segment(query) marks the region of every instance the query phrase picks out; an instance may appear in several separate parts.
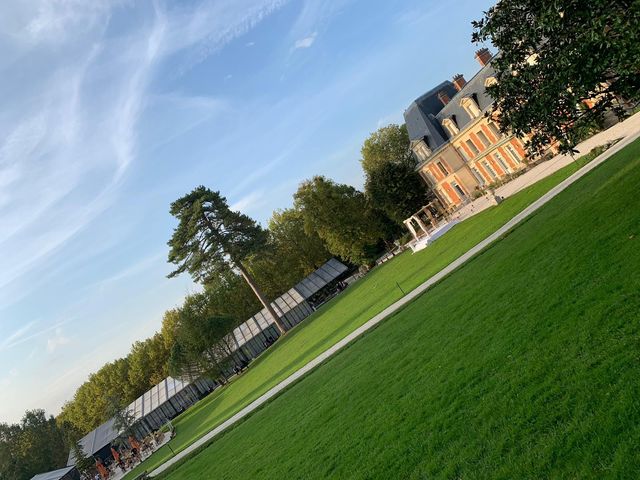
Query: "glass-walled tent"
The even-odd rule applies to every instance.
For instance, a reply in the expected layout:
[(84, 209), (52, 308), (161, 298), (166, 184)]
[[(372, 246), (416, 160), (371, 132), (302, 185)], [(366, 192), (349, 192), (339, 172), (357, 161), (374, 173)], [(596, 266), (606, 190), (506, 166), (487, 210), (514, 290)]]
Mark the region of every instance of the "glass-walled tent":
[(128, 410), (132, 415), (135, 422), (135, 428), (140, 436), (144, 436), (156, 430), (188, 408), (214, 389), (216, 385), (212, 381), (203, 378), (190, 382), (168, 377), (167, 378), (142, 395), (128, 406)]
[[(287, 330), (292, 328), (314, 312), (314, 308), (329, 296), (323, 294), (326, 290), (336, 283), (338, 279), (348, 271), (348, 267), (337, 260), (332, 258), (270, 304), (279, 315)], [(255, 358), (273, 343), (278, 338), (279, 333), (267, 309), (263, 309), (255, 315), (235, 328), (232, 333), (232, 342), (238, 354), (243, 358)]]
[(80, 476), (77, 470), (74, 466), (69, 466), (64, 468), (53, 471), (38, 474), (34, 476), (31, 480), (80, 480)]
[[(188, 382), (168, 377), (139, 397), (127, 407), (135, 422), (133, 427), (137, 437), (141, 438), (155, 431), (195, 403), (215, 388), (215, 383), (206, 379), (199, 379), (193, 382)], [(104, 458), (109, 458), (111, 443), (121, 435), (114, 426), (114, 420), (111, 419), (93, 430), (80, 440), (80, 444), (86, 455)], [(69, 454), (68, 465), (75, 465), (75, 457), (72, 450)]]

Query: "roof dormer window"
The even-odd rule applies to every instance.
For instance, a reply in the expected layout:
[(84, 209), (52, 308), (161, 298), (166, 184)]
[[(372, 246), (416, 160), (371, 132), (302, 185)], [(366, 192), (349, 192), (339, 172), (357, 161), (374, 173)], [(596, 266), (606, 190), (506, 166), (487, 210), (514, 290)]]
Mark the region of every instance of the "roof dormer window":
[(497, 83), (497, 79), (493, 76), (491, 76), (486, 78), (484, 84), (485, 88), (493, 85)]
[(459, 133), (459, 129), (455, 121), (452, 117), (448, 118), (445, 118), (442, 122), (443, 127), (447, 130), (451, 137), (453, 137)]
[(418, 157), (419, 161), (426, 161), (431, 154), (431, 150), (427, 144), (427, 137), (424, 137), (423, 139), (412, 142), (412, 149), (415, 155)]
[(461, 100), (460, 104), (465, 110), (471, 118), (476, 118), (480, 116), (481, 112), (479, 107), (477, 103), (474, 98), (470, 97), (465, 97)]

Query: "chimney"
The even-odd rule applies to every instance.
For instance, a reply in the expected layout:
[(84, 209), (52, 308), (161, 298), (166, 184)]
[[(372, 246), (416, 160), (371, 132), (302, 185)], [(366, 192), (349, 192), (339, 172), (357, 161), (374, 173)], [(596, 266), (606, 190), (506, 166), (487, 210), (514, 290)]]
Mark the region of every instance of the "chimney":
[(461, 74), (455, 74), (453, 78), (453, 83), (457, 91), (459, 91), (465, 86), (466, 82), (465, 77)]
[(477, 50), (475, 54), (475, 58), (480, 64), (483, 67), (487, 65), (491, 59), (493, 55), (491, 53), (488, 48), (482, 48), (478, 50)]
[(440, 91), (439, 91), (437, 95), (439, 99), (443, 104), (443, 105), (447, 105), (449, 103), (450, 99), (450, 98), (446, 91), (442, 90)]

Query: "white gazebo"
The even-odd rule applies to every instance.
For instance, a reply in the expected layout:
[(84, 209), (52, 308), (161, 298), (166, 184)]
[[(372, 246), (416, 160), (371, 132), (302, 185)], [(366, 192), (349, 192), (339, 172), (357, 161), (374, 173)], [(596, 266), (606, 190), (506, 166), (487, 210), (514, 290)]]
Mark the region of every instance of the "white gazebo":
[(428, 245), (455, 225), (459, 221), (447, 221), (438, 203), (435, 201), (424, 206), (414, 214), (403, 222), (412, 235), (414, 239), (408, 244), (414, 252), (424, 249)]

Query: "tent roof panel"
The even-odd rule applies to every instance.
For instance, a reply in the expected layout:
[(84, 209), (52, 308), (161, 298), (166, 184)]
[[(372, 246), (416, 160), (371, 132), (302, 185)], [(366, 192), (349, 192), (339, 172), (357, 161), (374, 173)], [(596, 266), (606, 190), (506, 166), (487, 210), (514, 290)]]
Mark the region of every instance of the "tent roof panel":
[(70, 472), (76, 467), (70, 466), (64, 468), (53, 471), (38, 474), (34, 476), (31, 480), (58, 480), (62, 478)]

